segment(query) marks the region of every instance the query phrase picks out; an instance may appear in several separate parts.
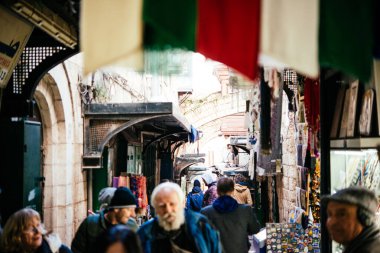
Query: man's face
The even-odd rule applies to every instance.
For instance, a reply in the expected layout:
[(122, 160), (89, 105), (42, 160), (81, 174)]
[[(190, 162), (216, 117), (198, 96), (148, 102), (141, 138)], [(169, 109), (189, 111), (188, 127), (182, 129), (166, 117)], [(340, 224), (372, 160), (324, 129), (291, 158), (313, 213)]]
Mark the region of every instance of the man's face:
[(117, 223), (122, 224), (123, 224), (127, 223), (130, 217), (134, 217), (136, 216), (135, 211), (135, 207), (130, 207), (126, 208), (119, 208), (114, 210), (115, 212), (115, 216)]
[(158, 220), (160, 225), (163, 229), (167, 231), (176, 230), (184, 223), (184, 208), (178, 197), (177, 193), (173, 190), (169, 189), (163, 189), (159, 192), (158, 192), (155, 198), (155, 207)]
[(363, 227), (357, 218), (357, 206), (349, 204), (341, 203), (333, 201), (330, 201), (327, 206), (327, 216), (326, 226), (332, 240), (333, 240), (341, 244), (346, 245), (359, 235), (363, 229)]

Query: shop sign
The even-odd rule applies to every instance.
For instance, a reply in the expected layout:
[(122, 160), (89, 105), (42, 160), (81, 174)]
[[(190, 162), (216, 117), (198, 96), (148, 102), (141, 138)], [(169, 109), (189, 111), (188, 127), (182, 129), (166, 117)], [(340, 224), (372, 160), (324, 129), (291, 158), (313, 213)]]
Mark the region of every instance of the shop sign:
[(19, 59), (22, 52), (33, 30), (33, 26), (5, 9), (0, 7), (0, 27), (7, 29), (0, 29), (0, 88), (5, 88)]

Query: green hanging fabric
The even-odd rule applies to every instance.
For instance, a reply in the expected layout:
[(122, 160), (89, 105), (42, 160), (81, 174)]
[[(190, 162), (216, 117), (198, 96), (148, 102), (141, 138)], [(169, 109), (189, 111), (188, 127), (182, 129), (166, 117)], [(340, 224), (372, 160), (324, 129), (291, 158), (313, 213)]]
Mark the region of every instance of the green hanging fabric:
[(320, 17), (319, 40), (319, 61), (321, 66), (332, 67), (354, 76), (365, 82), (369, 80), (371, 75), (374, 43), (373, 27), (374, 11), (374, 0), (366, 0), (359, 2), (356, 0), (320, 0)]
[(164, 1), (148, 0), (144, 0), (143, 10), (144, 30), (144, 46), (148, 48), (159, 49), (165, 49), (169, 47), (180, 48), (195, 51), (195, 31), (197, 15), (197, 0), (168, 0)]

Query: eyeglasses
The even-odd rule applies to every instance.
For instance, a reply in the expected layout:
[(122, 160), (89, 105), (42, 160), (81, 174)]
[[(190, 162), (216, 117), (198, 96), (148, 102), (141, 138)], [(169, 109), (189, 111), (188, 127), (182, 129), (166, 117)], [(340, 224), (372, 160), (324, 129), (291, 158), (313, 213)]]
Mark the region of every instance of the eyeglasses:
[(36, 226), (31, 226), (23, 231), (25, 233), (33, 234), (36, 233), (42, 233), (44, 230), (43, 226), (44, 225), (40, 224)]

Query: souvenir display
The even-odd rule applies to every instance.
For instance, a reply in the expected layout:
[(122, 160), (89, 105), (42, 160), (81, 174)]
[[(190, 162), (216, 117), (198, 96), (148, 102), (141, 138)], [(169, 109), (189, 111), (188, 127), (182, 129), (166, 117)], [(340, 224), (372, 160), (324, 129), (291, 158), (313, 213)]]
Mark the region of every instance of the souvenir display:
[(320, 224), (317, 223), (310, 225), (304, 230), (300, 224), (292, 223), (267, 223), (266, 226), (267, 239), (266, 240), (266, 253), (284, 253), (301, 252), (320, 253)]

